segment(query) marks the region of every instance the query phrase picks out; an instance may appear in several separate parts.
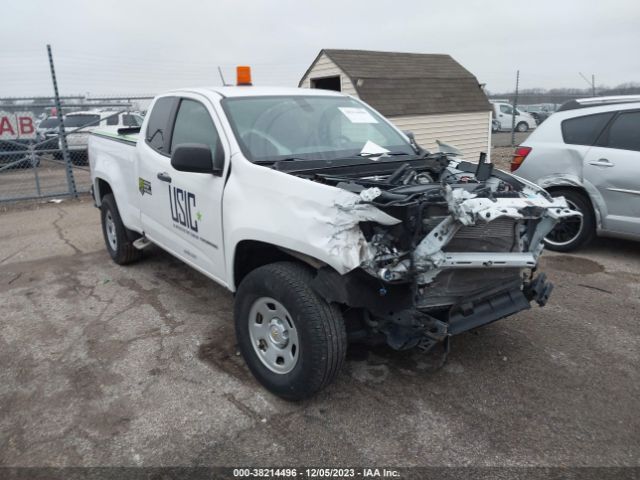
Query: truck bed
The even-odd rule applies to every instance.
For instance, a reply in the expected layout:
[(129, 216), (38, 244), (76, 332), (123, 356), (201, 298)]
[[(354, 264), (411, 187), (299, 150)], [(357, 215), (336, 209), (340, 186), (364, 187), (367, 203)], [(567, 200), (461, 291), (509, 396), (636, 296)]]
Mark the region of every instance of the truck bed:
[(138, 140), (140, 133), (119, 134), (117, 129), (119, 128), (115, 127), (110, 129), (104, 128), (92, 132), (92, 134), (99, 137), (116, 141), (135, 146)]

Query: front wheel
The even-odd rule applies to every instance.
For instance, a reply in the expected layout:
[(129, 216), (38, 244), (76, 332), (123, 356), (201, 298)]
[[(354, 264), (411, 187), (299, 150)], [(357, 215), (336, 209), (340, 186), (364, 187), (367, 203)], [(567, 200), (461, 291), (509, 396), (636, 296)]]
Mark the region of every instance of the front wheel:
[(595, 220), (593, 210), (589, 201), (583, 194), (573, 190), (565, 189), (551, 191), (552, 197), (564, 197), (570, 209), (579, 212), (582, 216), (569, 217), (558, 223), (554, 228), (545, 238), (545, 243), (548, 249), (556, 251), (565, 252), (574, 250), (588, 243), (595, 235)]
[(344, 362), (347, 345), (346, 331), (341, 314), (337, 306), (328, 303), (311, 288), (312, 271), (304, 266), (290, 262), (280, 262), (260, 267), (248, 274), (241, 283), (237, 291), (234, 310), (236, 334), (239, 348), (249, 368), (258, 381), (271, 392), (288, 400), (298, 400), (309, 397), (321, 390), (336, 378)]
[(519, 132), (527, 132), (529, 128), (528, 124), (525, 122), (521, 122), (517, 124), (516, 130)]

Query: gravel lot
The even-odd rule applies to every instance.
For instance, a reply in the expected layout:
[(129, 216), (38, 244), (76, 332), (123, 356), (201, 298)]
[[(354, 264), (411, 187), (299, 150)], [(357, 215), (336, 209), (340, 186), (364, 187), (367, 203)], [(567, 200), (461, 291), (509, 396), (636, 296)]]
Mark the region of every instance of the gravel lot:
[[(508, 172), (510, 169), (510, 164), (515, 147), (511, 146), (511, 133), (509, 132), (492, 133), (492, 145), (491, 160), (499, 168)], [(531, 132), (527, 132), (525, 133), (516, 133), (514, 141), (515, 146), (519, 145), (527, 139)]]
[(387, 350), (353, 351), (338, 381), (315, 398), (298, 404), (283, 402), (260, 388), (236, 353), (232, 321), (232, 295), (158, 249), (150, 252), (142, 262), (125, 268), (111, 263), (102, 242), (97, 212), (88, 200), (10, 209), (0, 216), (0, 466), (188, 465), (312, 465), (599, 466), (640, 466), (640, 251), (637, 244), (603, 239), (575, 255), (546, 254), (541, 265), (557, 286), (548, 307), (535, 308), (453, 340), (449, 363), (441, 370), (432, 369), (436, 358), (416, 353), (395, 353)]

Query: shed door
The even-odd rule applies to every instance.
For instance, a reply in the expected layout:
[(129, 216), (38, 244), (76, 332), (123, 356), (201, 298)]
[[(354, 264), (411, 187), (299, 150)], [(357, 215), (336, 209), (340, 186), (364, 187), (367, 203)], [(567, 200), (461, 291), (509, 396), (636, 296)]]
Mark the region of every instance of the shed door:
[(340, 75), (336, 75), (338, 76), (334, 76), (319, 78), (313, 78), (310, 80), (311, 88), (330, 90), (341, 92), (341, 80)]

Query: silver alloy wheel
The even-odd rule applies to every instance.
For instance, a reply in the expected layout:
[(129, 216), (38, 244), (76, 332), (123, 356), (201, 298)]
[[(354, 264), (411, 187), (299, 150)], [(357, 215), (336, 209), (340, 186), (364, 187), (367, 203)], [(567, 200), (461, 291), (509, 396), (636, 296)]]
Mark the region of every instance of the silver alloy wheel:
[(253, 304), (250, 310), (248, 321), (250, 340), (256, 354), (263, 364), (274, 373), (283, 374), (289, 373), (296, 366), (300, 353), (299, 340), (297, 330), (291, 316), (285, 307), (275, 299), (267, 297), (259, 297)]
[[(554, 228), (545, 238), (545, 242), (551, 245), (558, 247), (566, 246), (572, 242), (582, 233), (584, 226), (583, 216), (577, 216), (573, 217), (570, 217), (561, 222), (558, 223)], [(570, 210), (572, 210), (580, 212), (576, 204), (565, 198)]]
[(110, 211), (107, 211), (105, 217), (105, 225), (107, 236), (108, 241), (113, 251), (117, 251), (117, 240), (116, 227), (115, 222)]

